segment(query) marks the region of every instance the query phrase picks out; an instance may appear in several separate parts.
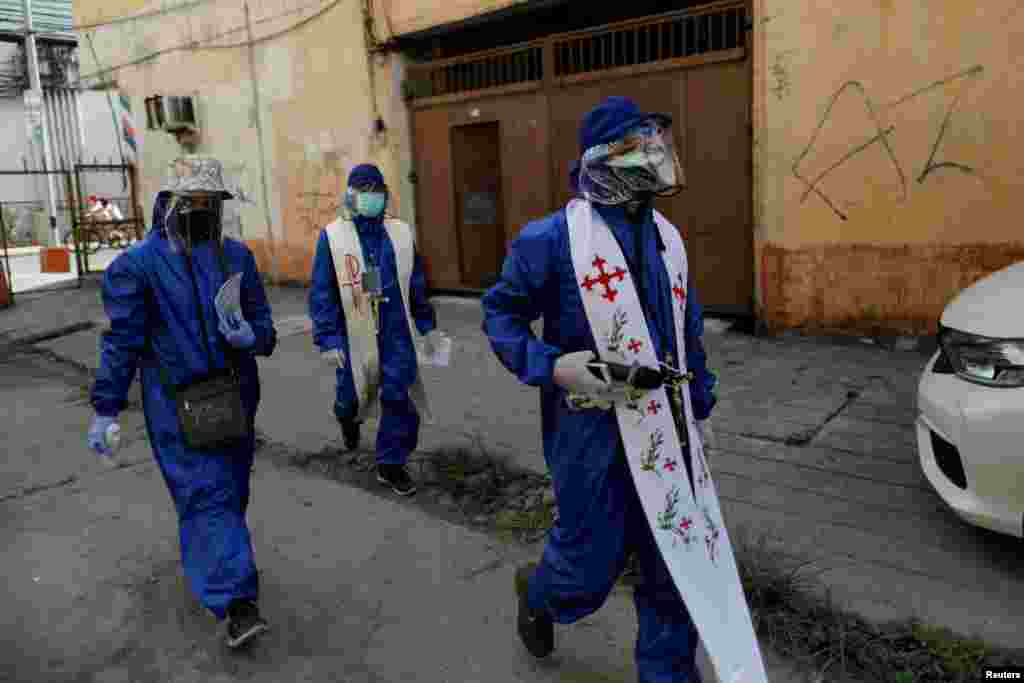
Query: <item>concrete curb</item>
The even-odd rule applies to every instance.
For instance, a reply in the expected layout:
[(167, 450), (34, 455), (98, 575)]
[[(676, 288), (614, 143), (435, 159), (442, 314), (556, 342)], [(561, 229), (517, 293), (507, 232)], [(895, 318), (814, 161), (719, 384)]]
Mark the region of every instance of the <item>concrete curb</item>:
[(18, 347), (31, 346), (43, 342), (52, 340), (80, 332), (91, 330), (99, 326), (95, 321), (85, 321), (23, 336), (19, 336), (10, 337), (4, 344), (0, 345), (0, 350)]
[(764, 334), (768, 338), (774, 338), (783, 340), (796, 339), (840, 346), (874, 346), (884, 351), (909, 352), (930, 355), (937, 350), (937, 342), (934, 335), (918, 336), (885, 335), (869, 336), (858, 334), (847, 335), (833, 334), (823, 334), (794, 330), (789, 330), (774, 334)]

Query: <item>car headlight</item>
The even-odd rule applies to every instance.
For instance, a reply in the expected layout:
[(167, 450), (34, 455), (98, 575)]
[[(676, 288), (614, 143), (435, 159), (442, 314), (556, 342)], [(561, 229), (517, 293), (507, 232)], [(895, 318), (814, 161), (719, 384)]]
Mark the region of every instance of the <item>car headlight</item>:
[(966, 380), (991, 387), (1024, 387), (1024, 340), (1014, 339), (997, 339), (985, 337), (946, 328), (941, 330), (939, 336), (939, 343), (957, 375)]

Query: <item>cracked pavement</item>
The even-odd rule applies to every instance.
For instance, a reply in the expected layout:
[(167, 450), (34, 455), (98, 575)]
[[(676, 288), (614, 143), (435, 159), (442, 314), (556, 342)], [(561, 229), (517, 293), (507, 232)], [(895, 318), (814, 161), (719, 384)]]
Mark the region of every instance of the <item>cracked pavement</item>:
[[(557, 629), (558, 649), (550, 661), (533, 662), (515, 639), (512, 576), (517, 563), (535, 558), (538, 548), (500, 542), (454, 507), (424, 495), (401, 501), (360, 477), (344, 452), (330, 411), (334, 378), (314, 354), (305, 319), (305, 290), (270, 289), (281, 338), (275, 357), (260, 362), (264, 397), (257, 423), (266, 443), (257, 457), (251, 518), (267, 613), (275, 629), (257, 650), (231, 657), (216, 640), (216, 625), (194, 603), (181, 582), (173, 507), (150, 455), (138, 406), (123, 413), (123, 468), (107, 470), (85, 450), (84, 437), (91, 414), (83, 391), (97, 360), (97, 327), (37, 343), (32, 349), (7, 346), (0, 354), (0, 416), (8, 426), (0, 489), (7, 608), (0, 622), (0, 680), (37, 681), (617, 681), (636, 680), (631, 657), (636, 625), (628, 589), (618, 588), (605, 608), (580, 625)], [(1012, 647), (1024, 623), (1018, 609), (1024, 584), (1019, 572), (1019, 542), (962, 525), (929, 489), (917, 464), (913, 430), (916, 382), (926, 359), (921, 354), (795, 338), (771, 339), (717, 331), (705, 337), (712, 367), (720, 371), (720, 403), (714, 414), (719, 447), (710, 460), (731, 531), (742, 525), (774, 535), (773, 545), (794, 556), (817, 558), (836, 598), (870, 618), (920, 617)], [(456, 339), (453, 368), (424, 371), (437, 420), (424, 426), (418, 458), (442, 449), (465, 449), (523, 471), (543, 475), (537, 395), (500, 367), (481, 336), (478, 303), (438, 300), (440, 325)], [(8, 341), (100, 316), (96, 290), (47, 295), (0, 314), (0, 334)], [(766, 651), (773, 682), (804, 680), (788, 665)], [(364, 429), (362, 459), (368, 456), (376, 434)]]

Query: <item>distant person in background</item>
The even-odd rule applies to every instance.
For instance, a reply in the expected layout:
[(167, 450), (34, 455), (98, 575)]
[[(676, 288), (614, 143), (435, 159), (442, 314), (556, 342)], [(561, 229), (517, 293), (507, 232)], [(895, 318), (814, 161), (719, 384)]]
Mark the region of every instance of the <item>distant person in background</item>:
[(103, 207), (99, 200), (95, 195), (91, 195), (88, 199), (88, 208), (85, 216), (97, 219), (100, 213), (103, 209)]
[(103, 220), (112, 221), (118, 221), (123, 220), (123, 215), (117, 206), (117, 205), (111, 202), (107, 198), (103, 198), (100, 200), (102, 216), (104, 216)]

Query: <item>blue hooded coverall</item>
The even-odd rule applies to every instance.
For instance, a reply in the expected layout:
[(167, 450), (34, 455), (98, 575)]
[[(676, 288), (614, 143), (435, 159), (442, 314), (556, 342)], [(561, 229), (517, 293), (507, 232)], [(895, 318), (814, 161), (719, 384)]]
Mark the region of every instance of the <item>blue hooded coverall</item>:
[[(418, 371), (416, 351), (409, 329), (400, 289), (394, 250), (383, 223), (383, 216), (375, 218), (355, 215), (354, 219), (366, 267), (379, 267), (386, 301), (380, 304), (380, 329), (378, 343), (381, 374), (381, 415), (377, 438), (377, 463), (381, 465), (404, 465), (418, 443), (420, 418), (407, 390), (416, 381)], [(320, 232), (314, 259), (309, 305), (314, 341), (321, 351), (340, 348), (351, 359), (342, 303), (326, 228)], [(416, 327), (423, 336), (436, 328), (436, 314), (427, 297), (426, 279), (418, 251), (414, 259), (409, 290), (410, 304)], [(345, 421), (354, 419), (359, 409), (350, 364), (337, 369), (337, 385), (334, 411), (337, 419)], [(365, 164), (353, 168), (348, 180), (350, 187), (369, 180), (383, 185), (383, 176), (375, 166)]]
[[(101, 340), (101, 361), (90, 399), (98, 415), (116, 417), (123, 408), (137, 368), (141, 376), (143, 405), (149, 441), (178, 513), (183, 570), (200, 602), (221, 620), (231, 600), (258, 598), (258, 577), (250, 534), (245, 518), (250, 495), (250, 477), (255, 451), (255, 438), (227, 450), (198, 452), (186, 447), (180, 432), (175, 400), (162, 382), (160, 367), (166, 368), (165, 379), (175, 386), (190, 382), (211, 371), (227, 367), (223, 350), (228, 344), (219, 331), (214, 298), (224, 281), (214, 243), (206, 242), (193, 247), (192, 263), (202, 311), (197, 310), (192, 282), (186, 266), (187, 252), (171, 243), (164, 230), (164, 217), (170, 193), (160, 192), (154, 205), (153, 228), (144, 240), (118, 256), (106, 270), (101, 294), (111, 324)], [(271, 356), (277, 341), (270, 308), (252, 252), (242, 243), (226, 238), (222, 244), (230, 273), (242, 272), (242, 315), (255, 332), (256, 344), (250, 351), (236, 352), (244, 406), (253, 422), (261, 399), (256, 356)], [(204, 317), (212, 359), (204, 353), (200, 315)]]
[[(540, 387), (544, 455), (553, 479), (559, 514), (557, 525), (551, 530), (539, 567), (529, 582), (529, 607), (546, 611), (557, 623), (572, 623), (596, 611), (603, 604), (623, 570), (630, 552), (637, 554), (640, 576), (633, 595), (640, 625), (635, 653), (640, 683), (693, 683), (700, 680), (696, 667), (697, 631), (662, 559), (633, 483), (614, 412), (597, 410), (572, 411), (565, 405), (565, 391), (553, 382), (555, 359), (564, 354), (598, 348), (589, 328), (570, 251), (565, 209), (525, 226), (511, 246), (499, 282), (483, 297), (484, 330), (501, 362), (525, 384)], [(641, 226), (629, 223), (622, 208), (596, 206), (621, 245), (631, 273), (640, 273), (635, 231), (639, 230), (643, 259), (642, 277), (637, 278), (651, 338), (661, 361), (676, 351), (671, 286), (660, 251), (663, 247), (650, 209)], [(707, 419), (714, 405), (714, 375), (708, 371), (702, 343), (703, 319), (694, 289), (687, 296), (685, 330), (687, 365), (696, 375), (689, 388), (696, 420)], [(534, 336), (530, 324), (543, 317), (543, 340)], [(683, 454), (689, 468), (689, 452)]]

